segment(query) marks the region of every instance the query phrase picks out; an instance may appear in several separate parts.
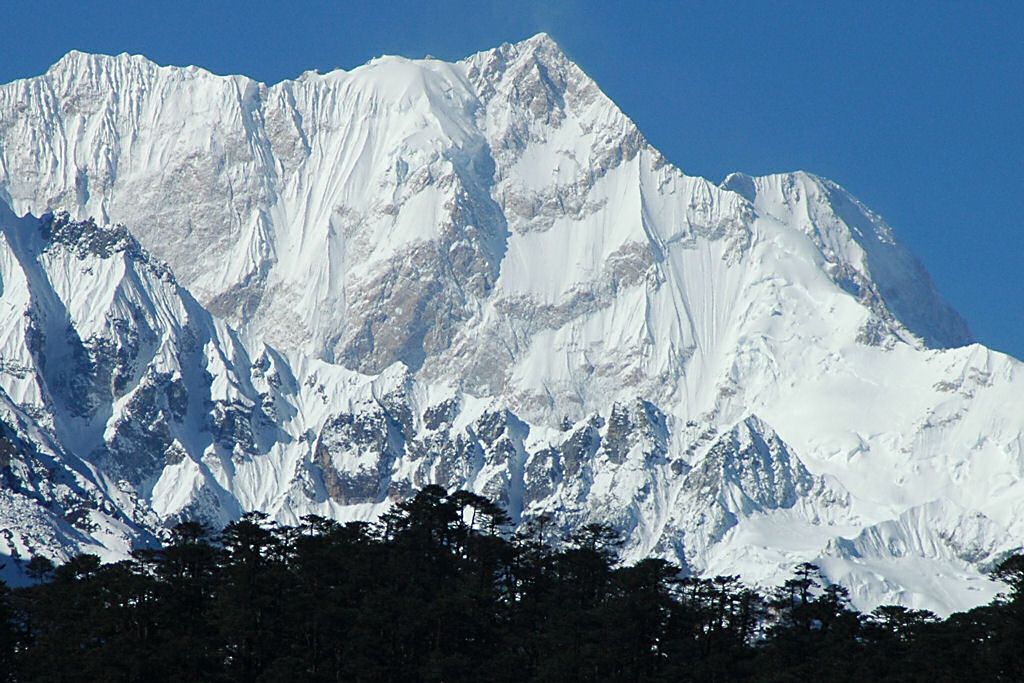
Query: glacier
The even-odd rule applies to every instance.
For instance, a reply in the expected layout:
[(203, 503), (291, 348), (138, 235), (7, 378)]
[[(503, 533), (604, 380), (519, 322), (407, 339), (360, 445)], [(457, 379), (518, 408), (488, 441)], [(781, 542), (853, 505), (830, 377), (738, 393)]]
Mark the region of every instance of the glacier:
[(272, 86), (191, 67), (161, 67), (140, 56), (70, 53), (43, 75), (0, 86), (0, 497), (0, 521), (12, 581), (32, 553), (61, 559), (86, 550), (112, 560), (166, 537), (168, 527), (187, 517), (220, 524), (256, 508), (287, 524), (310, 512), (343, 520), (370, 519), (426, 483), (473, 490), (503, 502), (517, 523), (545, 515), (564, 531), (595, 520), (613, 524), (626, 538), (625, 559), (662, 555), (695, 574), (737, 574), (760, 586), (781, 582), (797, 562), (814, 561), (864, 609), (889, 602), (946, 613), (985, 602), (1000, 589), (985, 574), (1024, 539), (1024, 379), (1019, 361), (974, 343), (965, 321), (942, 300), (923, 267), (882, 218), (830, 180), (799, 171), (755, 178), (736, 172), (719, 184), (685, 174), (647, 143), (637, 127), (543, 34), (452, 62), (383, 57), (350, 71), (311, 73)]

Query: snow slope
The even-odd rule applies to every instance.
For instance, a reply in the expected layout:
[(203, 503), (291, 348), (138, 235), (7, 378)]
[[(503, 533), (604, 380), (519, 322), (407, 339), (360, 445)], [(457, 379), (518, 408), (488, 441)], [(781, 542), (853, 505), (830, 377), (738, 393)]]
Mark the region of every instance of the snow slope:
[(596, 519), (615, 523), (628, 537), (628, 557), (659, 553), (698, 573), (740, 573), (751, 582), (779, 582), (799, 560), (817, 561), (865, 607), (894, 601), (944, 612), (985, 601), (996, 589), (982, 574), (1024, 538), (1024, 382), (1020, 362), (979, 346), (884, 220), (832, 182), (801, 172), (756, 178), (734, 173), (720, 185), (684, 175), (648, 145), (634, 125), (544, 34), (451, 63), (384, 57), (348, 72), (310, 73), (269, 87), (240, 76), (220, 77), (194, 67), (159, 67), (141, 57), (69, 54), (42, 76), (0, 86), (0, 196), (18, 215), (68, 211), (38, 219), (4, 214), (1, 266), (3, 424), (19, 433), (18, 463), (43, 450), (77, 475), (89, 523), (72, 525), (41, 508), (56, 495), (36, 488), (21, 507), (47, 522), (8, 521), (10, 552), (100, 547), (115, 555), (131, 543), (154, 543), (169, 523), (195, 514), (219, 522), (253, 508), (287, 522), (311, 511), (344, 519), (369, 518), (425, 482), (469, 488), (503, 500), (517, 520), (548, 513), (565, 529)]

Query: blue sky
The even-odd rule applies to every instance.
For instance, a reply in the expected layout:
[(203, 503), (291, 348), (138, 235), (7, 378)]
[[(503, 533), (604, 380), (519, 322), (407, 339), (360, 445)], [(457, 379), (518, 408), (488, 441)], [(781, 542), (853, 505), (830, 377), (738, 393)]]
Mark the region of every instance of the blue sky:
[(718, 180), (734, 169), (754, 174), (803, 169), (834, 179), (883, 215), (926, 265), (943, 295), (966, 317), (980, 342), (1024, 359), (1024, 38), (1024, 2), (688, 2), (636, 3), (521, 0), (517, 2), (273, 2), (222, 0), (159, 2), (0, 2), (0, 82), (38, 74), (69, 50), (142, 53), (160, 64), (196, 64), (217, 73), (241, 73), (271, 83), (311, 69), (351, 68), (382, 54), (454, 59), (546, 30), (638, 125), (649, 141), (685, 172)]

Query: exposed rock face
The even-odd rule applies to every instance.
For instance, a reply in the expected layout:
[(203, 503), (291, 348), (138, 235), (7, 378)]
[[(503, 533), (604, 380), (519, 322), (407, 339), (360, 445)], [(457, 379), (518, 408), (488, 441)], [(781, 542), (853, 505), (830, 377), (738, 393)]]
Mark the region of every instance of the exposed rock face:
[(159, 67), (140, 57), (70, 54), (43, 76), (0, 86), (0, 515), (7, 553), (18, 560), (39, 551), (59, 559), (83, 549), (119, 559), (136, 544), (156, 543), (177, 520), (196, 517), (216, 525), (258, 508), (287, 523), (311, 513), (342, 519), (371, 519), (424, 484), (469, 489), (503, 502), (517, 524), (541, 517), (555, 536), (592, 521), (609, 522), (624, 534), (628, 560), (657, 553), (696, 573), (742, 574), (747, 581), (778, 582), (799, 561), (812, 560), (852, 588), (860, 607), (891, 601), (945, 611), (981, 602), (995, 590), (980, 574), (1024, 535), (1024, 377), (1019, 362), (970, 343), (969, 331), (882, 219), (830, 181), (801, 172), (756, 178), (735, 174), (719, 185), (683, 174), (647, 144), (635, 126), (547, 36), (542, 35), (450, 63), (383, 58), (354, 70), (266, 85), (191, 68)]
[(329, 421), (321, 431), (316, 444), (316, 462), (322, 472), (326, 489), (332, 499), (342, 505), (379, 502), (384, 498), (393, 463), (398, 455), (393, 444), (401, 444), (401, 436), (393, 419), (380, 406), (373, 406), (368, 411), (355, 414), (347, 413), (339, 414)]
[[(689, 502), (682, 518), (685, 537), (690, 539), (694, 552), (720, 542), (727, 531), (736, 525), (741, 518), (782, 508), (791, 508), (814, 489), (815, 480), (800, 460), (793, 456), (771, 428), (755, 417), (750, 417), (719, 439), (708, 451), (700, 463), (688, 472), (683, 480), (682, 488)], [(700, 536), (698, 543), (692, 542), (694, 536)]]

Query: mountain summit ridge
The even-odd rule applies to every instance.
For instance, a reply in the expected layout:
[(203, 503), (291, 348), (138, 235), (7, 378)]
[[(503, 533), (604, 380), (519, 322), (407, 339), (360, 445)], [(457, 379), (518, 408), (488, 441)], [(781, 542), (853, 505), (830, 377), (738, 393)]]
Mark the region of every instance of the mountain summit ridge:
[[(93, 549), (112, 559), (192, 515), (218, 524), (258, 508), (287, 523), (309, 512), (345, 520), (371, 518), (427, 483), (473, 490), (501, 501), (519, 522), (545, 513), (564, 531), (592, 521), (610, 521), (627, 537), (626, 556), (662, 555), (697, 573), (741, 573), (748, 581), (778, 582), (796, 561), (814, 560), (850, 586), (861, 607), (895, 601), (945, 612), (983, 601), (995, 590), (982, 574), (1024, 534), (1024, 410), (1020, 362), (979, 346), (884, 220), (831, 181), (801, 171), (757, 178), (734, 173), (719, 185), (683, 174), (646, 142), (636, 125), (544, 34), (455, 61), (380, 58), (358, 68), (267, 84), (190, 67), (158, 67), (142, 57), (71, 55), (42, 76), (0, 86), (0, 196), (14, 210), (0, 212), (3, 327), (0, 412), (13, 455), (7, 461), (11, 555)], [(26, 242), (56, 220), (66, 235), (134, 235), (165, 275), (126, 260), (118, 249), (46, 249)], [(58, 491), (37, 474), (48, 467), (69, 483)]]

